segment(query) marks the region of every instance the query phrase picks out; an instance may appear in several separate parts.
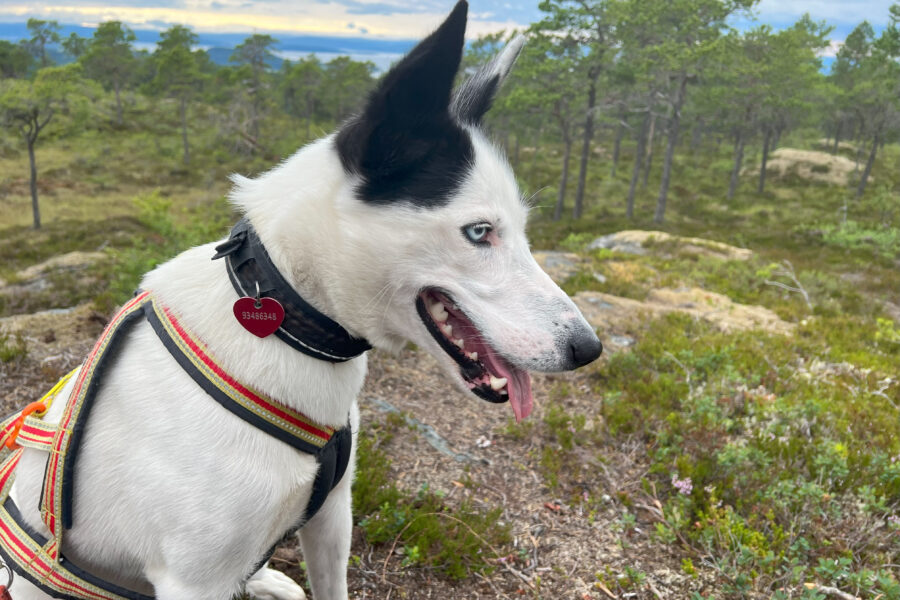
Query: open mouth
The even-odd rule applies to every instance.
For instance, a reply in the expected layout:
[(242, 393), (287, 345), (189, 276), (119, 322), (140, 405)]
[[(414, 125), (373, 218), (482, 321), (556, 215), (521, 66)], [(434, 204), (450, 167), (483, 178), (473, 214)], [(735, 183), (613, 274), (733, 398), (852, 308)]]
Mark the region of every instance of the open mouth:
[(531, 414), (533, 403), (530, 377), (527, 372), (512, 365), (488, 344), (477, 328), (448, 294), (433, 288), (427, 288), (419, 294), (416, 300), (417, 311), (429, 332), (444, 351), (459, 365), (461, 377), (473, 394), (489, 402), (498, 403), (509, 401), (518, 422)]

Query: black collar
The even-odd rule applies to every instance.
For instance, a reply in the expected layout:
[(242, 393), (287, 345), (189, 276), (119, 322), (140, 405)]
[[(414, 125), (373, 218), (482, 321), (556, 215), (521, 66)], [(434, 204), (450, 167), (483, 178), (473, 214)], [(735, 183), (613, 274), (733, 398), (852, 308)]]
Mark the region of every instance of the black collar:
[(352, 337), (341, 325), (320, 312), (304, 300), (287, 282), (272, 262), (265, 248), (250, 223), (245, 217), (235, 225), (228, 240), (217, 246), (213, 260), (225, 257), (227, 272), (235, 290), (241, 296), (255, 296), (258, 284), (260, 296), (274, 298), (285, 308), (285, 319), (274, 334), (294, 349), (318, 359), (331, 362), (343, 362), (358, 356), (372, 348), (366, 340)]

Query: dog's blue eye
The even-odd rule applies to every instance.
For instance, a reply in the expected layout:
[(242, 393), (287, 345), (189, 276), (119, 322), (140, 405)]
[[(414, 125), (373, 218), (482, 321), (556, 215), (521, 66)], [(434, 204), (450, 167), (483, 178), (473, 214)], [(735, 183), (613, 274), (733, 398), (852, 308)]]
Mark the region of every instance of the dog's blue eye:
[(488, 243), (487, 238), (488, 234), (492, 231), (492, 226), (488, 223), (482, 222), (468, 225), (463, 228), (463, 232), (469, 241), (476, 244), (484, 244)]

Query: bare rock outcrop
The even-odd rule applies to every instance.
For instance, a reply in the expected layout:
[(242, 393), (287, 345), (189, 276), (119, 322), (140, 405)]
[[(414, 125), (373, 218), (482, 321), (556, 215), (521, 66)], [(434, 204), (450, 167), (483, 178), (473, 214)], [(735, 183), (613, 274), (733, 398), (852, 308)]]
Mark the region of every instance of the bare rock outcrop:
[(675, 251), (691, 254), (710, 256), (731, 260), (748, 260), (753, 254), (752, 250), (733, 246), (720, 242), (701, 238), (677, 236), (660, 231), (625, 230), (597, 238), (587, 246), (589, 250), (598, 249), (607, 249), (617, 252), (636, 255), (646, 255), (654, 253), (654, 247), (663, 248), (667, 251)]
[[(827, 152), (786, 148), (779, 148), (772, 153), (767, 164), (767, 172), (778, 176), (795, 175), (805, 180), (840, 186), (848, 186), (849, 179), (856, 168), (856, 164), (853, 160), (840, 155), (833, 155)], [(748, 175), (759, 172), (758, 165), (755, 169), (743, 171)]]
[(671, 312), (683, 312), (710, 323), (723, 331), (741, 331), (758, 329), (786, 335), (793, 331), (794, 325), (783, 320), (771, 310), (762, 306), (746, 305), (734, 302), (726, 296), (697, 288), (685, 288), (679, 289), (661, 288), (650, 292), (646, 301), (633, 300), (599, 292), (588, 291), (578, 292), (573, 299), (588, 321), (601, 332), (625, 332), (633, 330), (641, 319), (655, 318)]

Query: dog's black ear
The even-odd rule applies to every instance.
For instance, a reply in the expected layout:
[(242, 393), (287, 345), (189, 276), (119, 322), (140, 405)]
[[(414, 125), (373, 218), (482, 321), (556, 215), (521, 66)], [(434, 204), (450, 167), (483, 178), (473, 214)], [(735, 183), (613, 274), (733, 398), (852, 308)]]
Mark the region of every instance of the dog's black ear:
[(443, 205), (458, 184), (473, 152), (468, 134), (451, 118), (450, 108), (452, 85), (462, 57), (467, 10), (466, 0), (460, 0), (440, 27), (421, 42), (383, 77), (370, 96), (361, 114), (346, 124), (337, 135), (336, 145), (345, 169), (362, 177), (363, 181), (358, 190), (358, 196), (365, 201), (382, 204), (400, 200), (426, 206)]
[(525, 37), (521, 34), (514, 37), (497, 56), (483, 66), (464, 83), (455, 93), (452, 102), (452, 111), (461, 122), (479, 126), (484, 115), (489, 109), (500, 87), (509, 74), (525, 43)]

